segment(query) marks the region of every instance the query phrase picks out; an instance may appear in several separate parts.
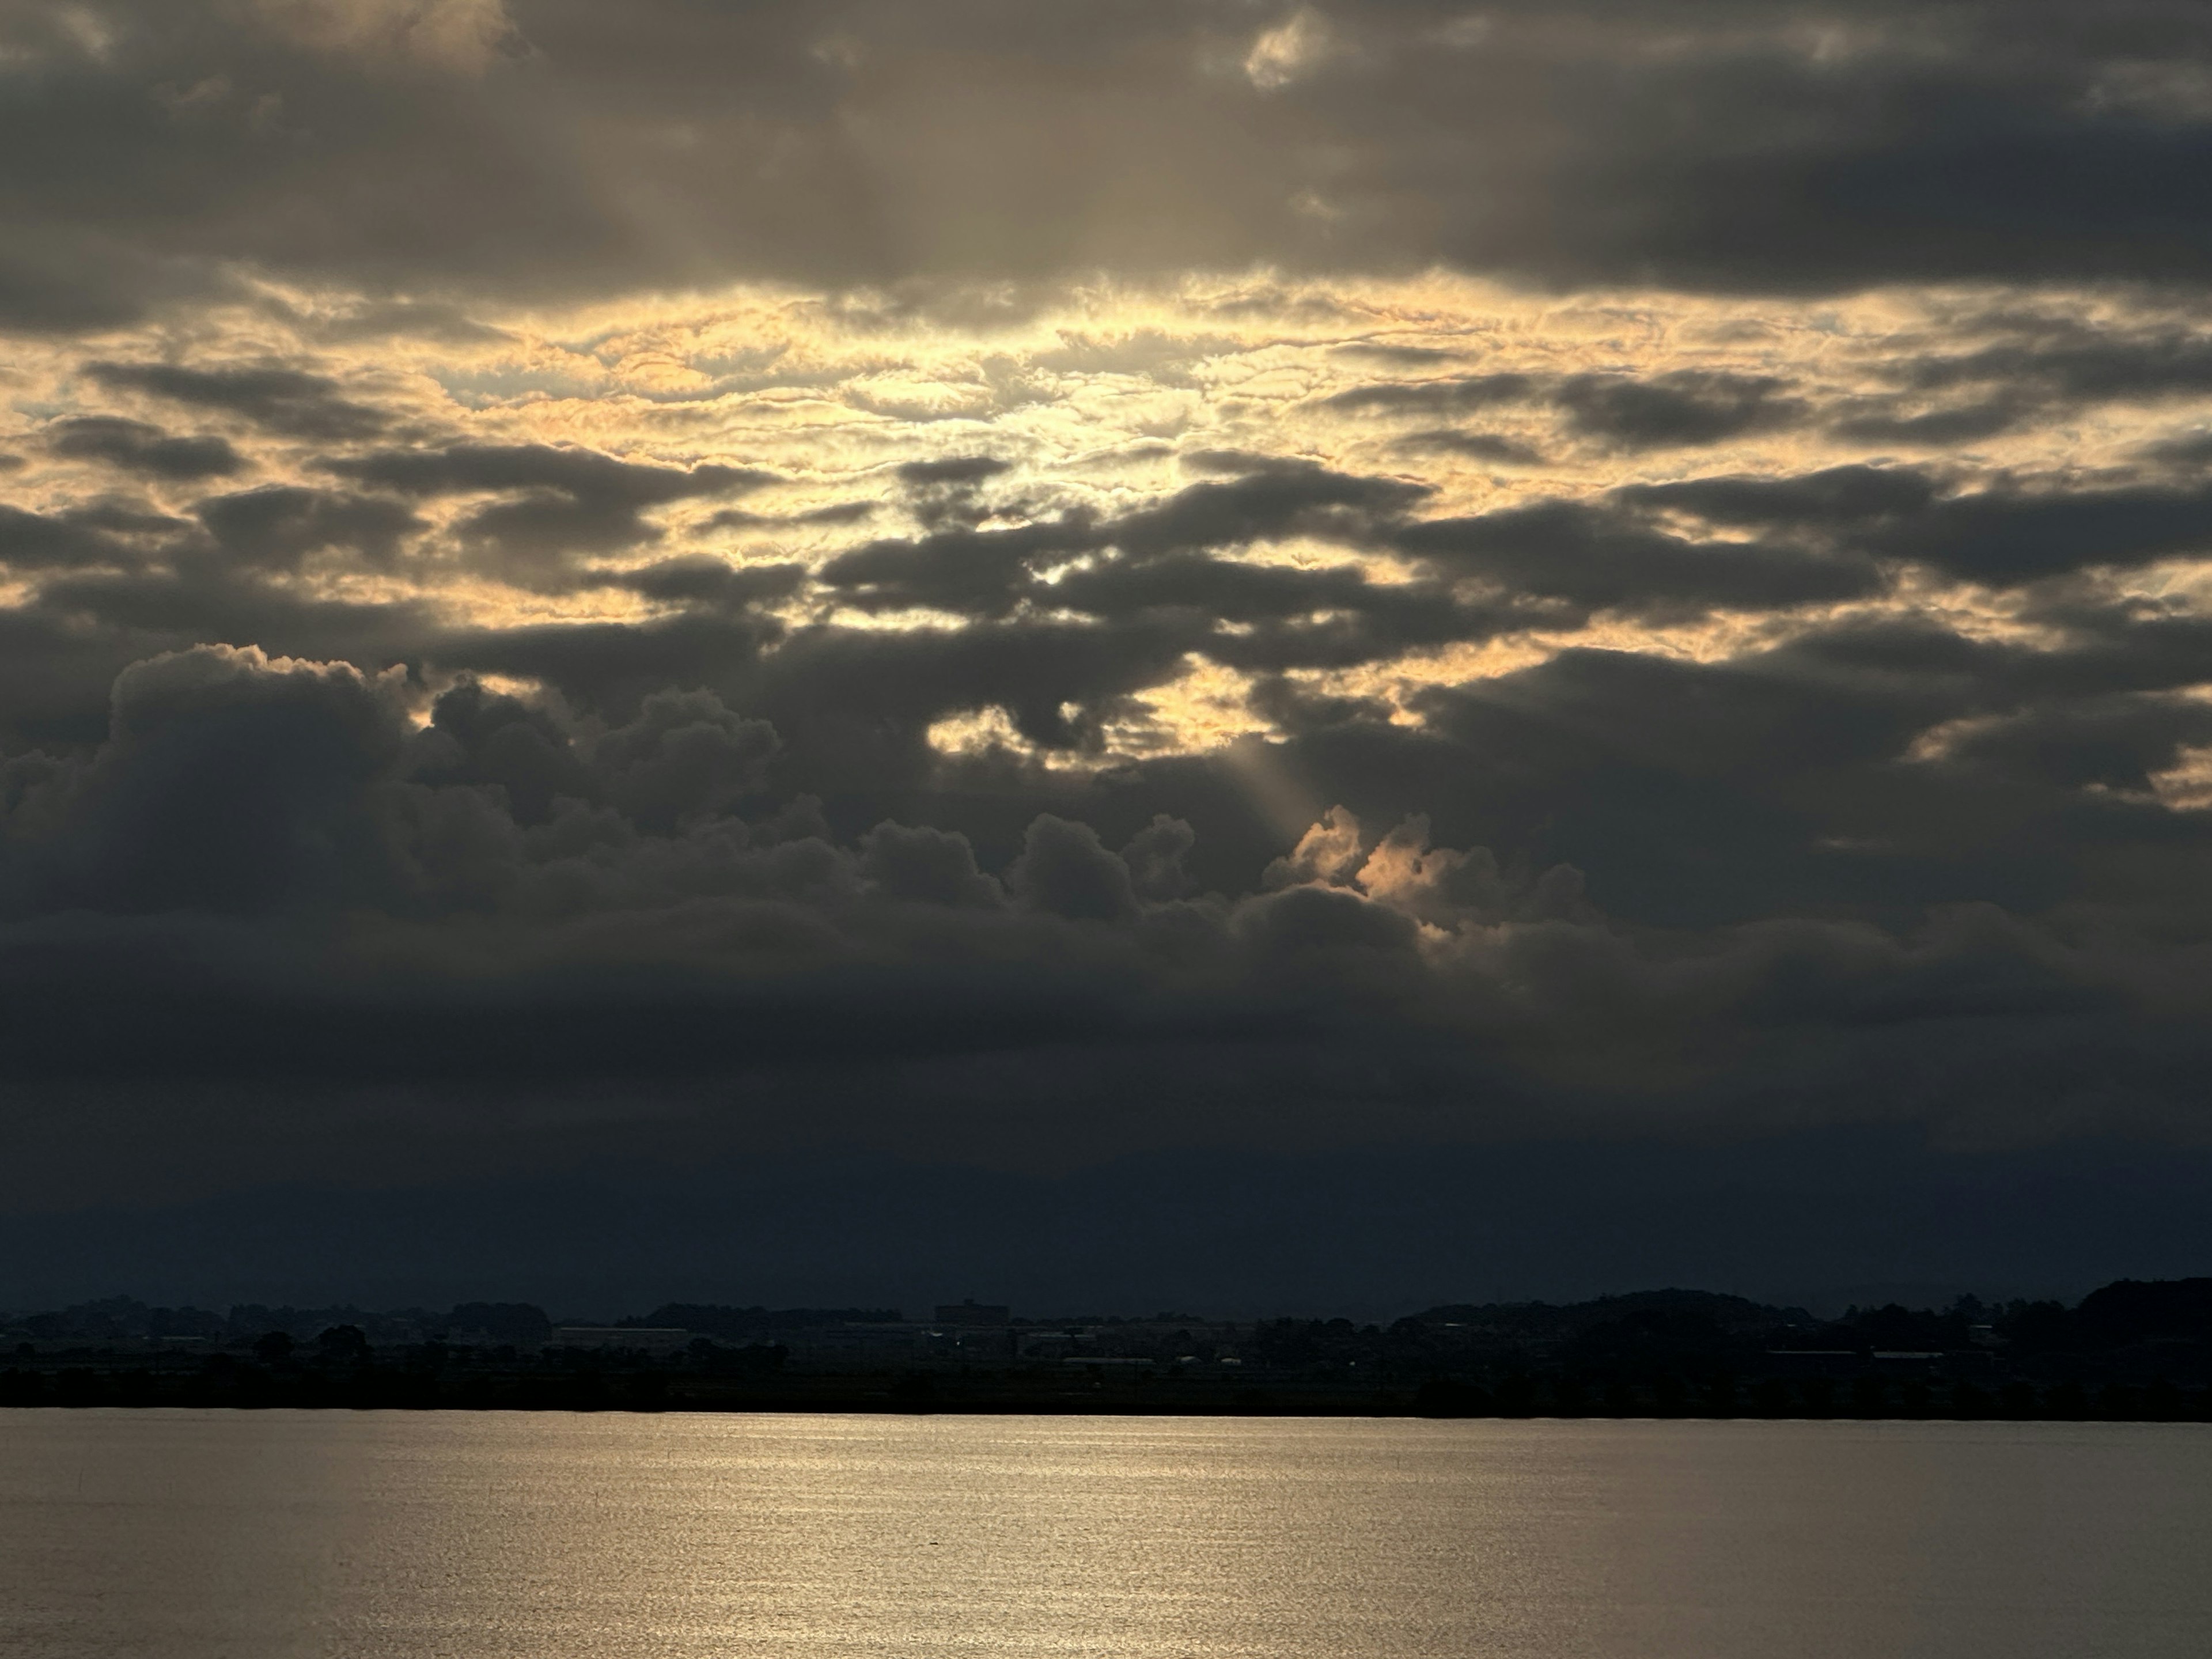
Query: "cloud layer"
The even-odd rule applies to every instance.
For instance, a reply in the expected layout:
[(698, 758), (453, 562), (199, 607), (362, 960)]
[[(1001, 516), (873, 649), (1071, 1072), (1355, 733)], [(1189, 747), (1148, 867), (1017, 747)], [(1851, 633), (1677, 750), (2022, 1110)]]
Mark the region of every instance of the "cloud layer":
[(270, 1181), (421, 1180), (836, 1146), (1039, 1170), (1201, 1146), (1255, 1155), (1350, 1145), (1761, 1138), (1876, 1125), (1952, 1148), (2202, 1140), (2212, 886), (2212, 333), (2203, 323), (2212, 35), (2197, 6), (1386, 5), (851, 3), (765, 8), (498, 0), (0, 1), (0, 1084), (17, 1207), (187, 1200)]

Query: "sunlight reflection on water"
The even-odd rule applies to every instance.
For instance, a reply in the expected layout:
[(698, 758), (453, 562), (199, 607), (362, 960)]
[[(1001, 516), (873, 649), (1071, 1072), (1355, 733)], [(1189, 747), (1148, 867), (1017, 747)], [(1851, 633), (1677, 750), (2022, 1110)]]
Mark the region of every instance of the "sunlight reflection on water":
[(0, 1413), (0, 1655), (213, 1659), (800, 1655), (1198, 1656), (1638, 1656), (1642, 1659), (1799, 1656), (2199, 1656), (2212, 1651), (2212, 1431), (2191, 1425), (1553, 1422), (11, 1411)]

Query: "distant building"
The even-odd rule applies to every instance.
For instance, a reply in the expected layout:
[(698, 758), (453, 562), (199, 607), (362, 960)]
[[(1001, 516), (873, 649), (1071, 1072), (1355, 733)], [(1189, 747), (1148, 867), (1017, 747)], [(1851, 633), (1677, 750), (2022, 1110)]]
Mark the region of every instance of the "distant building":
[(941, 1326), (980, 1327), (1004, 1327), (1011, 1322), (1011, 1309), (1005, 1305), (979, 1304), (969, 1299), (957, 1304), (939, 1304), (935, 1309), (935, 1322)]
[(658, 1356), (684, 1352), (694, 1338), (690, 1329), (670, 1328), (559, 1326), (553, 1328), (550, 1345), (555, 1347), (615, 1350), (638, 1350)]

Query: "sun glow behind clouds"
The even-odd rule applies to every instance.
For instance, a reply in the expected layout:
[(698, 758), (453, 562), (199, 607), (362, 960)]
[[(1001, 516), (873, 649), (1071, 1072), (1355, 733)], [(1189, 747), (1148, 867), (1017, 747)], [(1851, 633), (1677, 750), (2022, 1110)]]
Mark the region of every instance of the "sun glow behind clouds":
[[(1805, 303), (1618, 292), (1547, 298), (1440, 272), (1400, 281), (1297, 280), (1261, 271), (1152, 286), (1098, 282), (982, 307), (960, 289), (840, 297), (754, 286), (554, 311), (476, 310), (259, 284), (252, 308), (202, 315), (202, 372), (308, 375), (316, 407), (361, 411), (351, 443), (210, 397), (186, 412), (244, 455), (247, 485), (324, 491), (357, 457), (399, 448), (539, 446), (612, 458), (642, 479), (734, 468), (747, 483), (589, 501), (557, 480), (410, 498), (414, 528), (373, 568), (349, 565), (341, 539), (283, 578), (298, 593), (371, 605), (407, 600), (473, 629), (640, 621), (736, 596), (788, 629), (964, 629), (1019, 616), (1083, 629), (1147, 626), (1183, 607), (1214, 608), (1213, 643), (1167, 656), (1042, 744), (986, 702), (931, 727), (948, 755), (995, 744), (1073, 764), (1200, 750), (1276, 727), (1258, 689), (1276, 678), (1304, 696), (1367, 698), (1406, 720), (1408, 695), (1522, 668), (1571, 645), (1717, 661), (1843, 617), (1944, 614), (1972, 633), (2037, 632), (2007, 620), (2014, 603), (1899, 563), (1844, 601), (1791, 574), (1853, 545), (1804, 540), (1787, 526), (1731, 521), (1666, 489), (1696, 477), (1788, 478), (1844, 466), (1929, 466), (1956, 492), (2032, 490), (2034, 479), (2132, 478), (2154, 446), (2207, 417), (2185, 391), (2103, 400), (2032, 378), (2039, 341), (2082, 335), (2148, 354), (2171, 350), (2186, 320), (2154, 301), (1902, 289)], [(173, 350), (162, 336), (124, 333), (84, 345), (30, 347), (16, 361), (15, 499), (50, 513), (117, 512), (115, 482), (42, 459), (53, 422), (88, 413), (176, 422), (174, 397), (83, 373), (83, 362), (159, 362)], [(1390, 526), (1464, 519), (1536, 546), (1574, 513), (1634, 497), (1644, 528), (1591, 546), (1626, 574), (1544, 598), (1547, 553), (1437, 564)], [(1271, 477), (1320, 491), (1312, 505), (1264, 523), (1229, 515), (1148, 552), (1208, 562), (1188, 592), (1145, 586), (1118, 544), (1169, 507)], [(1367, 605), (1397, 593), (1408, 606), (1457, 605), (1492, 619), (1428, 636), (1401, 617), (1397, 645), (1357, 642)], [(2186, 558), (2107, 585), (2194, 613), (2202, 568)], [(1692, 595), (1669, 606), (1626, 595), (1667, 544), (1680, 543)], [(1774, 571), (1738, 599), (1698, 587), (1698, 561), (1732, 556)], [(854, 559), (934, 572), (907, 597), (849, 580)], [(1316, 581), (1310, 605), (1248, 611), (1267, 571)], [(187, 515), (202, 485), (149, 476), (137, 486), (147, 509)], [(1319, 51), (1297, 16), (1268, 36), (1271, 64)], [(1284, 630), (1341, 647), (1267, 665)]]

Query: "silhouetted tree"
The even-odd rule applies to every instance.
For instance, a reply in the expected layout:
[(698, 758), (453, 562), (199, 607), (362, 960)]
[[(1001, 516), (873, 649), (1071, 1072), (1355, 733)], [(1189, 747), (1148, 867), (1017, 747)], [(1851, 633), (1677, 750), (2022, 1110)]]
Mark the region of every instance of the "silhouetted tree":
[(1954, 1383), (1951, 1394), (1951, 1413), (1954, 1418), (1970, 1420), (1987, 1417), (1992, 1405), (1989, 1395), (1972, 1382), (1961, 1379)]
[(2051, 1418), (2070, 1420), (2084, 1419), (2088, 1414), (2088, 1404), (2086, 1394), (2080, 1382), (2067, 1380), (2050, 1389), (2043, 1402), (2045, 1413)]

